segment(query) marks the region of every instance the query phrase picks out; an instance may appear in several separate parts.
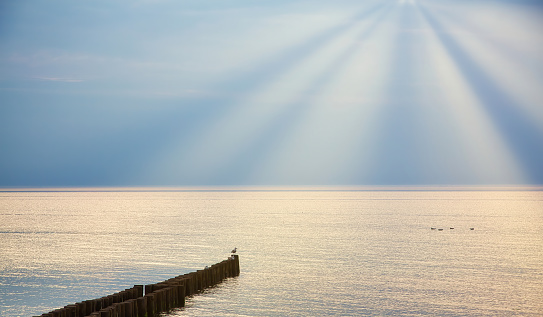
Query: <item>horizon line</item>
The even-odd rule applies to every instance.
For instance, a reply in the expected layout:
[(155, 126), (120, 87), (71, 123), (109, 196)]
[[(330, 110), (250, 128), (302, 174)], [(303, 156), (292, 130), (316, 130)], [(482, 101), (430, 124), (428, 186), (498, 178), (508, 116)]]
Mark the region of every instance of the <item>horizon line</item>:
[(291, 185), (209, 185), (187, 186), (13, 186), (0, 186), (0, 193), (19, 192), (290, 192), (342, 192), (401, 191), (507, 191), (543, 191), (543, 185), (528, 185), (525, 184), (521, 185), (317, 185), (299, 185), (295, 186)]

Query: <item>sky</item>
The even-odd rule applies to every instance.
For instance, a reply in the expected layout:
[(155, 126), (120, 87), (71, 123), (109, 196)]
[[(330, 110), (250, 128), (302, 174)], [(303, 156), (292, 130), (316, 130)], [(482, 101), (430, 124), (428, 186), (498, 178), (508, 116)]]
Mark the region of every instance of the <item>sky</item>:
[(21, 0), (0, 2), (0, 187), (127, 186), (256, 186), (415, 185), (543, 185), (543, 2), (532, 0), (272, 0), (136, 0), (126, 1)]

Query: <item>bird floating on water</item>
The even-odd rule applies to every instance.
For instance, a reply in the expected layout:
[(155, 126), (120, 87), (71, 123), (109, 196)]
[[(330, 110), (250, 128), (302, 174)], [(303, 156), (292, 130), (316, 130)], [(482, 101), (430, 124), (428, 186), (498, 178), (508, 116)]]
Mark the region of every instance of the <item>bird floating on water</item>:
[(236, 254), (237, 248), (237, 247), (236, 247), (230, 252), (234, 254), (235, 252)]

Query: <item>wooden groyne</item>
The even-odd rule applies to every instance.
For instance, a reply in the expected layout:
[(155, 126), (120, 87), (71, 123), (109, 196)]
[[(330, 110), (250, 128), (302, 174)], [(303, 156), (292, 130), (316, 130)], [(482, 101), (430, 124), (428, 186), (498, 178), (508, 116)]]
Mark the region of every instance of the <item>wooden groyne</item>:
[(79, 302), (41, 315), (41, 317), (156, 317), (162, 312), (166, 312), (172, 309), (185, 306), (185, 297), (193, 295), (219, 283), (226, 278), (238, 276), (240, 272), (238, 255), (233, 255), (227, 259), (204, 269), (178, 276), (155, 284), (143, 285), (135, 285), (131, 288), (101, 298)]

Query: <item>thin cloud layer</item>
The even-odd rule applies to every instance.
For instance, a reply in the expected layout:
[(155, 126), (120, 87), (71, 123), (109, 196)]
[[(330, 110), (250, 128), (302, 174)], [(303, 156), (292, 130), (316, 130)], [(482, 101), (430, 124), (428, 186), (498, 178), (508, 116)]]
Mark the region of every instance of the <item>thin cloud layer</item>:
[(543, 29), (543, 5), (533, 1), (444, 1), (422, 0), (358, 1), (265, 1), (251, 2), (241, 1), (199, 1), (75, 2), (19, 1), (3, 5), (0, 28), (0, 127), (0, 186), (325, 185), (384, 185), (543, 184), (543, 117), (541, 84), (543, 77), (543, 41), (537, 30)]

